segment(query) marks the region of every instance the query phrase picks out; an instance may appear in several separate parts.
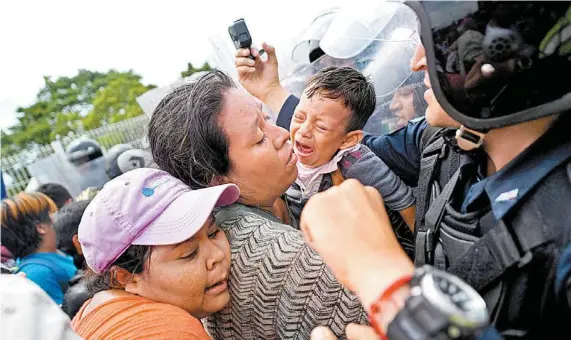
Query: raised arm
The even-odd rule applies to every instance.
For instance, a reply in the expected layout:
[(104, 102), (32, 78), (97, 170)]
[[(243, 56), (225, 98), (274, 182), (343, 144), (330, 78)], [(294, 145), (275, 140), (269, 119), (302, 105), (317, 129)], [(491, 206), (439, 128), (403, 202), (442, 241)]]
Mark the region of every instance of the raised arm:
[[(263, 42), (262, 46), (266, 53), (266, 57), (260, 56), (258, 50), (254, 49), (238, 49), (236, 53), (235, 63), (237, 68), (239, 80), (242, 86), (252, 95), (267, 105), (274, 112), (280, 112), (283, 105), (290, 94), (286, 89), (282, 87), (279, 81), (278, 62), (275, 52), (275, 48)], [(251, 53), (256, 58), (253, 60), (248, 58)]]

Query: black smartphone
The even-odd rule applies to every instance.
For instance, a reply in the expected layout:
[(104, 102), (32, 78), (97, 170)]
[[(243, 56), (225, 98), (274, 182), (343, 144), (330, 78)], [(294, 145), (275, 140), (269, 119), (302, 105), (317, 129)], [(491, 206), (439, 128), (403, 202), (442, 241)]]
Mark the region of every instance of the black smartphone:
[(252, 39), (246, 24), (243, 18), (240, 18), (233, 23), (228, 29), (231, 38), (236, 48), (236, 49), (245, 48), (250, 48), (252, 44)]
[[(236, 49), (245, 48), (251, 48), (252, 44), (252, 40), (251, 36), (244, 19), (240, 18), (233, 23), (228, 29), (229, 34), (233, 42)], [(249, 59), (256, 59), (250, 54)]]

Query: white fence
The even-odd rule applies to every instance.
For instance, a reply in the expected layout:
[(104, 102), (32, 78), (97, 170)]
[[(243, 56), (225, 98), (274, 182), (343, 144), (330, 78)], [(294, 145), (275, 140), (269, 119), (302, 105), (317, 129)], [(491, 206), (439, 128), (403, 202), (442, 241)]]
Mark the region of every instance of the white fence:
[(70, 142), (81, 136), (86, 136), (99, 142), (105, 151), (117, 144), (128, 143), (134, 147), (146, 149), (145, 136), (149, 119), (145, 114), (137, 117), (117, 123), (108, 125), (80, 134), (71, 134), (49, 145), (35, 146), (18, 154), (7, 157), (1, 159), (1, 168), (8, 195), (11, 196), (25, 190), (32, 176), (30, 169), (33, 164), (38, 162), (55, 154), (59, 150), (55, 150), (61, 145), (65, 149)]

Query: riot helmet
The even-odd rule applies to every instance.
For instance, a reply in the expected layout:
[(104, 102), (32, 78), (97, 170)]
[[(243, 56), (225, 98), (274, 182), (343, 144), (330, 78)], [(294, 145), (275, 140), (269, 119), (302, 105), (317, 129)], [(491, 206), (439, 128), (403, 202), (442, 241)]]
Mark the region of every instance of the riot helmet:
[(106, 173), (106, 161), (101, 147), (95, 140), (84, 137), (82, 137), (71, 142), (67, 147), (66, 152), (68, 160), (74, 167), (79, 185), (79, 189), (83, 190), (89, 187), (101, 187), (108, 181), (108, 177)]
[(118, 177), (126, 172), (137, 168), (152, 167), (152, 156), (150, 152), (141, 149), (137, 149), (127, 144), (119, 144), (114, 146), (109, 150), (107, 160), (107, 173), (110, 179)]
[(134, 169), (140, 168), (144, 168), (155, 167), (154, 164), (151, 153), (145, 150), (139, 149), (130, 149), (120, 154), (117, 160), (117, 164), (118, 168), (122, 174)]
[(298, 37), (296, 40), (297, 41), (291, 53), (291, 58), (294, 62), (308, 64), (306, 63), (311, 63), (318, 59), (326, 53), (323, 50), (320, 46), (321, 39), (329, 27), (339, 8), (330, 8), (323, 11), (313, 20), (309, 27), (304, 30)]
[[(362, 0), (357, 0), (358, 4), (353, 2), (335, 12), (326, 30), (321, 37), (319, 45), (325, 54), (310, 64), (300, 66), (291, 76), (282, 79), (282, 85), (295, 95), (300, 96), (308, 80), (320, 70), (329, 66), (349, 66), (369, 77), (375, 86), (377, 105), (375, 111), (364, 129), (368, 133), (381, 134), (393, 131), (402, 125), (397, 124), (399, 118), (390, 109), (391, 102), (401, 86), (422, 85), (423, 75), (413, 74), (409, 63), (420, 41), (417, 30), (418, 26), (415, 13), (405, 5), (393, 2), (384, 2), (378, 3)], [(415, 106), (420, 110), (410, 115), (416, 117), (425, 113), (420, 104)]]
[[(435, 97), (446, 112), (454, 119), (469, 129), (482, 131), (516, 124), (571, 110), (571, 84), (568, 80), (571, 69), (571, 7), (568, 2), (533, 1), (519, 2), (477, 1), (438, 1), (416, 2), (405, 2), (417, 15), (421, 30), (421, 36), (426, 52), (428, 71)], [(455, 57), (460, 67), (445, 67)], [(459, 35), (453, 42), (449, 37)]]
[(68, 161), (74, 165), (77, 166), (81, 165), (96, 159), (103, 156), (103, 152), (101, 147), (95, 140), (87, 138), (82, 137), (74, 140), (67, 146), (66, 153)]
[(110, 148), (107, 153), (107, 166), (106, 171), (109, 178), (110, 179), (117, 177), (122, 174), (117, 161), (118, 157), (124, 152), (134, 148), (130, 145), (126, 144), (117, 144)]

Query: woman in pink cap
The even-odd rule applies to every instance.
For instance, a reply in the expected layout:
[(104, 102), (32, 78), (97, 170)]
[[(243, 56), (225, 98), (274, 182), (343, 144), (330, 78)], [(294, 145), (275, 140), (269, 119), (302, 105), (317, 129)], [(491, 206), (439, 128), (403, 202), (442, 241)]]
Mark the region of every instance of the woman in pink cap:
[(204, 317), (223, 308), (230, 301), (227, 286), (230, 264), (230, 249), (227, 239), (214, 222), (212, 212), (214, 208), (234, 203), (239, 197), (238, 187), (234, 185), (221, 185), (199, 190), (192, 190), (180, 181), (162, 171), (154, 169), (136, 169), (108, 182), (88, 206), (79, 227), (78, 234), (87, 265), (92, 272), (88, 285), (93, 297), (85, 303), (72, 322), (73, 330), (85, 339), (210, 339), (199, 320)]

